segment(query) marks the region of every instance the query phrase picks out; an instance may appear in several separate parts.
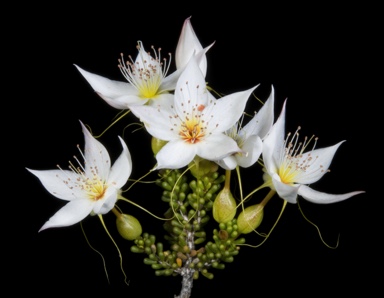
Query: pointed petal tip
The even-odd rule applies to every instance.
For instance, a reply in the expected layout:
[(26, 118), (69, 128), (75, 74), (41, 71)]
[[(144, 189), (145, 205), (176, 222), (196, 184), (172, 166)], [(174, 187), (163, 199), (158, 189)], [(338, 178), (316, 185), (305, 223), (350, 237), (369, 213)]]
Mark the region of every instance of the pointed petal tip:
[(84, 133), (85, 133), (89, 132), (85, 125), (84, 124), (80, 119), (79, 121), (81, 125), (82, 131)]
[(36, 175), (36, 172), (38, 172), (38, 170), (36, 170), (25, 167), (26, 171), (27, 170), (34, 175)]
[(364, 190), (360, 191), (356, 191), (355, 194), (356, 195), (366, 193), (366, 191), (362, 191)]
[(38, 234), (39, 233), (51, 227), (48, 225), (49, 221), (48, 221), (46, 222), (45, 222), (43, 226), (38, 230)]
[(82, 74), (86, 72), (85, 70), (80, 67), (76, 64), (73, 64), (77, 69), (81, 74), (82, 72)]
[(304, 198), (306, 200), (313, 203), (320, 204), (328, 204), (340, 202), (350, 198), (359, 194), (365, 193), (365, 191), (353, 191), (348, 193), (340, 194), (331, 194), (318, 191), (315, 190), (305, 185), (301, 185), (299, 188), (299, 192), (298, 194)]

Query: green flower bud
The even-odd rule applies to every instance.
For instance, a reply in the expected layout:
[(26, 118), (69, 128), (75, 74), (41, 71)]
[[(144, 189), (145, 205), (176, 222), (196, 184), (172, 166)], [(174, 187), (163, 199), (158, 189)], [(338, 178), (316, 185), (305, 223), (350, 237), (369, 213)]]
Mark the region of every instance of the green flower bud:
[(189, 165), (191, 167), (190, 171), (193, 176), (198, 179), (200, 179), (209, 174), (217, 171), (218, 169), (218, 165), (214, 162), (196, 157), (195, 158)]
[(140, 222), (134, 217), (130, 215), (126, 214), (121, 214), (121, 215), (117, 217), (116, 221), (117, 229), (121, 236), (125, 239), (130, 240), (134, 240), (138, 238), (141, 234), (142, 232), (142, 228)]
[(155, 155), (159, 152), (162, 147), (168, 142), (166, 141), (165, 141), (158, 139), (154, 137), (152, 137), (151, 143), (151, 147), (154, 154)]
[(261, 223), (263, 218), (263, 214), (264, 206), (263, 206), (259, 204), (255, 204), (244, 209), (239, 215), (237, 221), (238, 229), (237, 231), (242, 234), (246, 234), (251, 232), (257, 228)]
[(193, 275), (193, 279), (196, 280), (198, 279), (199, 275), (199, 271), (194, 271)]
[(213, 204), (212, 210), (214, 219), (219, 223), (225, 223), (231, 221), (234, 217), (236, 213), (236, 202), (231, 193), (229, 189), (224, 188), (219, 192), (214, 201)]

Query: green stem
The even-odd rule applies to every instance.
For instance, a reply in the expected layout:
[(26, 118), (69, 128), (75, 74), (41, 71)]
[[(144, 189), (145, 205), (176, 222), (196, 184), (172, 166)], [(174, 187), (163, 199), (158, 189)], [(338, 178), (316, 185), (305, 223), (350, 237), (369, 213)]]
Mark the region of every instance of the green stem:
[(231, 171), (232, 170), (226, 170), (225, 175), (225, 182), (224, 189), (229, 190), (230, 188)]
[(121, 215), (121, 214), (116, 208), (115, 206), (113, 209), (112, 207), (112, 211), (116, 216), (118, 219)]
[(265, 206), (274, 195), (276, 192), (276, 191), (271, 189), (267, 195), (265, 197), (260, 204), (261, 206), (265, 207)]

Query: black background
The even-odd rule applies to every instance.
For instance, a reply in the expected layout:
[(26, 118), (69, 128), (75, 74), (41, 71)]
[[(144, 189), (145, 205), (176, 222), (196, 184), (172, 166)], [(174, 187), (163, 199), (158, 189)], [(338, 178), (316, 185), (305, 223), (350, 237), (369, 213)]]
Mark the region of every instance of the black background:
[[(108, 126), (118, 112), (98, 97), (72, 64), (112, 79), (124, 80), (116, 65), (121, 52), (136, 56), (136, 42), (141, 39), (147, 49), (151, 45), (162, 48), (162, 53), (174, 52), (184, 19), (190, 16), (193, 27), (204, 48), (215, 41), (215, 45), (209, 50), (207, 81), (219, 91), (229, 93), (246, 89), (261, 83), (255, 94), (265, 101), (273, 84), (275, 90), (276, 116), (287, 98), (287, 132), (302, 126), (302, 134), (319, 136), (318, 148), (332, 145), (342, 140), (347, 140), (338, 150), (331, 165), (331, 172), (312, 187), (318, 190), (335, 194), (364, 189), (366, 193), (339, 203), (328, 205), (315, 205), (301, 200), (301, 206), (307, 218), (318, 225), (326, 242), (333, 246), (340, 234), (338, 249), (327, 248), (321, 241), (315, 228), (304, 219), (296, 205), (288, 205), (270, 238), (259, 248), (243, 247), (233, 263), (223, 271), (213, 270), (215, 277), (212, 281), (202, 277), (194, 283), (192, 297), (229, 296), (230, 291), (240, 296), (282, 293), (306, 296), (316, 293), (346, 294), (358, 289), (372, 290), (375, 285), (371, 268), (381, 263), (376, 232), (378, 228), (378, 200), (368, 188), (370, 156), (367, 137), (374, 120), (368, 114), (366, 92), (370, 87), (364, 83), (366, 73), (365, 68), (370, 55), (366, 47), (370, 42), (370, 24), (357, 17), (367, 13), (356, 7), (303, 7), (299, 9), (280, 7), (221, 7), (222, 11), (193, 11), (185, 8), (171, 11), (170, 7), (145, 7), (130, 4), (116, 7), (94, 6), (86, 10), (76, 7), (23, 7), (23, 11), (31, 11), (27, 18), (20, 18), (17, 34), (10, 35), (9, 48), (12, 52), (12, 94), (14, 106), (4, 127), (15, 127), (16, 133), (11, 136), (17, 146), (11, 153), (18, 153), (16, 193), (9, 198), (12, 224), (6, 223), (7, 247), (11, 250), (7, 279), (15, 292), (23, 291), (25, 286), (30, 292), (45, 296), (63, 292), (123, 294), (127, 297), (172, 297), (180, 291), (181, 277), (156, 277), (150, 267), (143, 264), (142, 256), (129, 252), (130, 242), (121, 240), (114, 230), (113, 215), (105, 215), (107, 225), (121, 249), (124, 269), (130, 282), (129, 287), (124, 284), (117, 250), (96, 217), (89, 217), (82, 223), (93, 247), (104, 255), (110, 280), (108, 285), (100, 256), (87, 245), (79, 225), (37, 232), (47, 219), (63, 206), (63, 202), (49, 195), (34, 176), (26, 171), (25, 167), (36, 169), (54, 169), (58, 163), (64, 167), (77, 151), (76, 145), (83, 142), (79, 120), (90, 125), (96, 134)], [(154, 165), (148, 136), (141, 132), (132, 135), (132, 127), (125, 128), (134, 118), (126, 116), (101, 138), (114, 160), (122, 150), (116, 135), (124, 136), (133, 158), (133, 172), (131, 178), (139, 178)], [(137, 185), (126, 196), (160, 216), (166, 207), (160, 200), (159, 191), (146, 185)], [(140, 219), (144, 230), (150, 233), (161, 231), (161, 223), (130, 204), (119, 204), (124, 210)], [(281, 208), (282, 200), (275, 198), (269, 203), (261, 230), (265, 232), (272, 226)], [(243, 176), (246, 181), (260, 180), (248, 171)], [(249, 244), (260, 243), (260, 237), (249, 235)]]

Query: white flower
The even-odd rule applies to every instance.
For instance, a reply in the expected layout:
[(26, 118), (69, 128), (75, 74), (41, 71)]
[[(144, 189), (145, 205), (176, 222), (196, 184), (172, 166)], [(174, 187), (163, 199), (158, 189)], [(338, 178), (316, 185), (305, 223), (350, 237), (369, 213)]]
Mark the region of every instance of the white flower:
[(150, 106), (137, 106), (131, 107), (133, 113), (138, 116), (153, 137), (167, 142), (156, 155), (157, 163), (157, 169), (163, 168), (176, 169), (187, 165), (197, 156), (210, 161), (217, 161), (228, 155), (241, 150), (235, 141), (223, 133), (228, 129), (233, 126), (243, 113), (247, 101), (255, 87), (246, 91), (234, 93), (223, 97), (217, 100), (207, 89), (203, 75), (194, 56), (192, 57), (178, 81), (175, 91), (175, 100), (173, 104)]
[(80, 161), (76, 158), (77, 165), (70, 163), (68, 171), (60, 168), (55, 170), (37, 170), (27, 169), (38, 178), (49, 193), (58, 198), (69, 202), (55, 214), (43, 225), (39, 231), (49, 228), (69, 226), (79, 222), (85, 218), (88, 214), (104, 214), (110, 211), (114, 206), (121, 188), (127, 182), (132, 170), (132, 163), (130, 153), (124, 141), (119, 136), (123, 149), (123, 151), (112, 167), (109, 155), (105, 147), (93, 137), (83, 124), (81, 123), (85, 139), (85, 148), (82, 154), (84, 161), (84, 166), (81, 165)]
[(264, 180), (269, 187), (277, 192), (278, 195), (289, 203), (297, 203), (297, 194), (310, 202), (324, 204), (338, 202), (364, 192), (365, 191), (356, 191), (343, 194), (330, 194), (321, 192), (314, 190), (306, 185), (317, 182), (324, 174), (328, 172), (328, 168), (338, 148), (344, 141), (342, 141), (332, 146), (319, 149), (315, 149), (315, 146), (307, 152), (303, 153), (311, 141), (305, 138), (303, 144), (298, 141), (299, 136), (298, 131), (286, 138), (284, 129), (285, 123), (285, 101), (281, 114), (264, 141), (263, 146), (264, 176)]
[(207, 60), (205, 54), (208, 50), (212, 47), (213, 43), (209, 46), (203, 49), (203, 48), (195, 33), (193, 29), (190, 21), (191, 17), (188, 17), (184, 22), (180, 36), (178, 42), (175, 57), (175, 61), (177, 69), (181, 69), (185, 67), (188, 63), (191, 57), (194, 55), (198, 56), (198, 64), (204, 76), (206, 76), (207, 68)]
[(263, 140), (272, 127), (274, 119), (274, 90), (272, 86), (272, 90), (269, 97), (263, 106), (245, 126), (241, 129), (241, 123), (237, 122), (233, 127), (226, 132), (227, 135), (234, 139), (242, 150), (226, 157), (216, 163), (226, 170), (233, 170), (238, 166), (246, 168), (252, 166), (259, 158), (262, 152)]
[(139, 51), (135, 61), (131, 60), (125, 62), (122, 56), (119, 60), (119, 67), (127, 82), (112, 80), (93, 73), (88, 72), (76, 65), (75, 65), (80, 72), (99, 96), (105, 100), (111, 106), (118, 109), (127, 109), (132, 105), (136, 105), (151, 104), (155, 102), (169, 101), (173, 101), (173, 95), (169, 93), (174, 90), (178, 78), (182, 70), (178, 70), (167, 76), (170, 64), (170, 61), (161, 58), (161, 50), (156, 51), (152, 46), (154, 57), (151, 56), (149, 52), (146, 52), (140, 40), (137, 47)]

